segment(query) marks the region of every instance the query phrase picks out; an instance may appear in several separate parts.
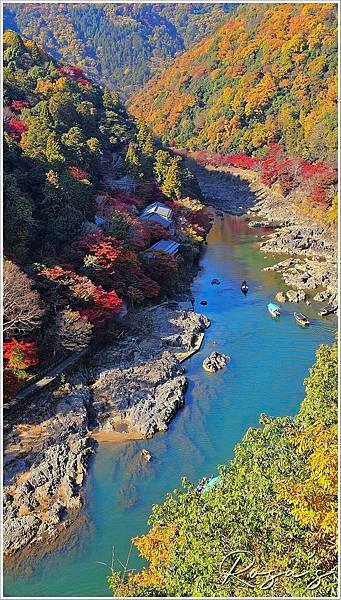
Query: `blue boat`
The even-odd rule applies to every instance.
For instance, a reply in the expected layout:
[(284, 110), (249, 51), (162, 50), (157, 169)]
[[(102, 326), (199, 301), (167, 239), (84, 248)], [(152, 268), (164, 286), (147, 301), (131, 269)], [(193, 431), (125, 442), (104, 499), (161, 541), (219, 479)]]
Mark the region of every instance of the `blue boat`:
[(211, 478), (209, 480), (203, 488), (202, 491), (202, 493), (204, 493), (208, 491), (214, 486), (221, 483), (221, 480), (219, 476)]
[(280, 316), (280, 310), (279, 306), (273, 303), (269, 303), (268, 306), (267, 304), (268, 310), (271, 315), (272, 316), (276, 318)]

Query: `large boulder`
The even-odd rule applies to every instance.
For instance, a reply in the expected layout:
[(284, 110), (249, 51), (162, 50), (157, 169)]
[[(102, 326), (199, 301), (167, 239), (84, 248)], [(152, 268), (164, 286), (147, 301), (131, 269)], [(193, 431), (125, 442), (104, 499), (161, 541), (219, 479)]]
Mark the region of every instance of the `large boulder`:
[(287, 300), (286, 294), (284, 292), (280, 291), (275, 295), (275, 297), (276, 301), (281, 303), (285, 303)]
[(302, 290), (290, 290), (286, 292), (286, 294), (288, 301), (294, 303), (298, 303), (304, 301), (306, 298), (306, 293)]
[(203, 362), (203, 367), (207, 372), (214, 373), (219, 370), (225, 367), (229, 360), (229, 356), (219, 353), (215, 351), (210, 354)]

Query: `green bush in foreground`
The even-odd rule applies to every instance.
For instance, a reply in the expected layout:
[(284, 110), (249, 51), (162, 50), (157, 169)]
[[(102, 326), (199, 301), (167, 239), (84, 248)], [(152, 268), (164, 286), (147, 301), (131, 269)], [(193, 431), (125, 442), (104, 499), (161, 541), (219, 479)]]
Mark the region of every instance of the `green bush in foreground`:
[(114, 596), (331, 596), (336, 595), (337, 472), (337, 345), (321, 346), (317, 352), (317, 360), (306, 381), (306, 397), (296, 418), (271, 418), (263, 414), (260, 418), (261, 428), (250, 428), (235, 449), (235, 454), (229, 465), (218, 467), (221, 483), (200, 495), (189, 482), (183, 481), (185, 490), (170, 494), (162, 504), (153, 507), (149, 533), (132, 541), (150, 565), (140, 572), (123, 578), (120, 573), (113, 572), (109, 578), (109, 584)]

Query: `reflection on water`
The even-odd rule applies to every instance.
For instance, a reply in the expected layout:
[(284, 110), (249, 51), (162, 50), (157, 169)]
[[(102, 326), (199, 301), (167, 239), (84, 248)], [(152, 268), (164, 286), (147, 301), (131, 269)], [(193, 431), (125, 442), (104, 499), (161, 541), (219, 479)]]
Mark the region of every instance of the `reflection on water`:
[[(200, 352), (185, 363), (190, 383), (185, 405), (172, 422), (167, 433), (159, 434), (152, 439), (121, 444), (105, 443), (100, 445), (88, 478), (86, 510), (90, 525), (81, 529), (77, 547), (66, 545), (61, 552), (39, 562), (31, 575), (6, 577), (6, 595), (31, 596), (110, 596), (106, 583), (107, 569), (95, 561), (111, 562), (112, 546), (121, 561), (125, 561), (132, 537), (145, 531), (152, 504), (161, 501), (165, 494), (179, 486), (182, 475), (196, 482), (203, 476), (216, 474), (216, 465), (228, 461), (232, 456), (233, 448), (249, 426), (257, 426), (259, 414), (263, 412), (276, 416), (295, 413), (304, 395), (303, 381), (314, 359), (314, 353), (319, 344), (333, 340), (335, 322), (334, 318), (317, 319), (317, 305), (304, 306), (304, 311), (312, 320), (311, 328), (303, 329), (294, 322), (293, 313), (297, 305), (284, 305), (280, 319), (275, 322), (268, 313), (266, 306), (282, 284), (277, 273), (261, 271), (263, 267), (274, 263), (274, 257), (264, 257), (257, 249), (258, 236), (267, 234), (262, 229), (250, 230), (245, 222), (237, 217), (226, 216), (223, 220), (218, 219), (212, 229), (202, 259), (202, 269), (194, 283), (193, 290), (197, 308), (212, 320)], [(202, 370), (202, 361), (214, 349), (232, 356), (228, 369), (211, 375)], [(153, 455), (150, 464), (141, 460), (140, 451), (143, 446)], [(240, 292), (240, 283), (245, 277), (251, 289), (246, 297)], [(142, 563), (134, 550), (130, 566), (137, 569)], [(212, 286), (210, 281), (215, 277), (221, 280), (221, 284)], [(207, 306), (199, 306), (202, 299), (207, 300)]]

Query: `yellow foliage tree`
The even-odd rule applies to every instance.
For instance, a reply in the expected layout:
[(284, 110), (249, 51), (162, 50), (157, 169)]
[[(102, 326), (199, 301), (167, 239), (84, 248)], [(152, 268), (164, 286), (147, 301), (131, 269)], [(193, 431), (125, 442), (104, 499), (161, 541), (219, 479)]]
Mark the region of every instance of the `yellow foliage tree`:
[(287, 501), (292, 507), (292, 512), (295, 518), (303, 525), (308, 525), (318, 541), (324, 540), (328, 545), (333, 544), (336, 550), (337, 532), (337, 497), (338, 487), (337, 483), (338, 463), (337, 425), (327, 427), (319, 421), (303, 430), (299, 429), (295, 431), (291, 441), (295, 446), (297, 455), (305, 461), (305, 477), (297, 481), (283, 481), (278, 489), (279, 497)]

